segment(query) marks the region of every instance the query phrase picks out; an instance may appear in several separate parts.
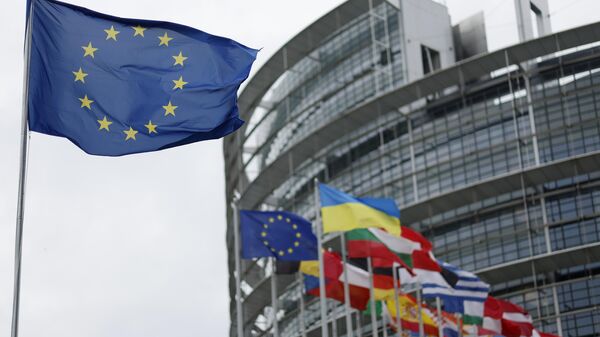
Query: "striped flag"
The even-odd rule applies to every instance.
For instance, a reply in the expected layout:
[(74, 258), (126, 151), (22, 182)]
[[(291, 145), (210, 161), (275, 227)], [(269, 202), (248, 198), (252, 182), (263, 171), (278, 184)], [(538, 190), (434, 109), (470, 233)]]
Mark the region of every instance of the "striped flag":
[(490, 286), (473, 273), (462, 270), (446, 262), (438, 261), (444, 272), (452, 273), (458, 276), (456, 284), (450, 289), (444, 290), (440, 292), (439, 289), (430, 289), (434, 292), (440, 293), (441, 297), (444, 301), (444, 305), (445, 311), (452, 313), (462, 313), (465, 324), (475, 324), (479, 325), (483, 323), (483, 314), (484, 308), (483, 304), (489, 294)]
[[(325, 278), (327, 279), (340, 281), (343, 285), (344, 279), (343, 271), (347, 271), (348, 285), (370, 289), (370, 278), (365, 266), (360, 266), (356, 263), (348, 263), (344, 264), (338, 253), (323, 251)], [(381, 300), (390, 297), (393, 293), (393, 278), (387, 275), (373, 274), (374, 292), (376, 300)], [(315, 277), (319, 277), (319, 268), (318, 261), (302, 261), (300, 264), (300, 270), (305, 274), (310, 275)]]
[(346, 233), (347, 245), (347, 250), (349, 258), (366, 258), (368, 257), (386, 260), (391, 264), (395, 262), (407, 268), (411, 268), (412, 264), (412, 252), (416, 250), (420, 250), (422, 245), (418, 242), (413, 241), (396, 235), (393, 235), (379, 228), (369, 228), (367, 229), (355, 229)]
[(506, 337), (532, 337), (533, 333), (532, 317), (521, 307), (510, 302), (489, 296), (485, 302), (484, 311), (483, 329), (497, 333)]
[(406, 273), (401, 273), (401, 284), (419, 283), (423, 289), (423, 296), (431, 298), (439, 297), (443, 300), (445, 311), (451, 313), (459, 313), (463, 315), (463, 320), (464, 324), (473, 324), (480, 325), (483, 323), (484, 303), (488, 296), (489, 290), (489, 284), (485, 283), (474, 274), (460, 269), (448, 263), (436, 260), (431, 252), (415, 251), (413, 254), (413, 271), (417, 276), (412, 277)]
[[(366, 309), (370, 299), (370, 293), (369, 288), (366, 288), (349, 284), (349, 297), (351, 307), (362, 311)], [(326, 285), (325, 287), (326, 297), (336, 300), (343, 303), (345, 302), (344, 289), (344, 285), (341, 280), (325, 278)], [(311, 275), (304, 274), (304, 284), (306, 293), (317, 297), (320, 296), (319, 278)]]
[(446, 281), (450, 280), (449, 287), (445, 285), (423, 283), (423, 292), (424, 296), (439, 297), (443, 299), (445, 311), (452, 313), (459, 313), (463, 315), (463, 321), (467, 324), (472, 324), (481, 325), (483, 321), (484, 302), (488, 296), (490, 288), (489, 284), (485, 283), (474, 274), (460, 269), (446, 262), (438, 261), (442, 269), (442, 274), (456, 275), (456, 279), (455, 284), (452, 276), (443, 277)]
[(359, 228), (367, 228), (376, 227), (385, 229), (389, 233), (399, 235), (401, 231), (400, 226), (400, 212), (394, 200), (389, 198), (360, 198), (350, 195), (324, 184), (319, 184), (319, 193), (320, 197), (323, 229), (324, 233), (339, 231), (347, 231)]

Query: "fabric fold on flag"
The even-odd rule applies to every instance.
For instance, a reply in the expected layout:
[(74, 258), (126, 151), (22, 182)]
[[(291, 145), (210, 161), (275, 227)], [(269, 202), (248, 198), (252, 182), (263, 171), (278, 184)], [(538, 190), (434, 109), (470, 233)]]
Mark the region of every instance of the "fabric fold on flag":
[[(385, 300), (394, 297), (394, 287), (393, 268), (379, 268), (373, 267), (373, 284), (374, 290), (375, 300)], [(366, 258), (352, 258), (348, 260), (348, 264), (355, 268), (359, 269), (368, 276), (368, 263)], [(398, 287), (400, 287), (400, 283), (398, 281)]]
[[(407, 330), (415, 333), (419, 333), (419, 309), (415, 298), (409, 295), (404, 294), (399, 296), (397, 300), (400, 311), (400, 323), (403, 330)], [(438, 326), (430, 311), (426, 310), (425, 306), (422, 306), (421, 315), (423, 323), (425, 334), (436, 336), (438, 335)], [(397, 329), (398, 323), (396, 319), (396, 299), (393, 298), (386, 300), (386, 305), (384, 306), (385, 314), (388, 315), (390, 326), (395, 330)]]
[(412, 263), (412, 252), (421, 248), (421, 244), (396, 236), (392, 235), (381, 229), (377, 228), (370, 228), (366, 229), (356, 229), (346, 232), (346, 242), (348, 257), (353, 258), (365, 258), (369, 257), (383, 260), (387, 260), (389, 264), (397, 263), (408, 269), (411, 269)]
[(324, 233), (339, 231), (347, 231), (359, 228), (369, 228), (373, 227), (385, 229), (388, 232), (395, 235), (400, 235), (400, 211), (393, 199), (383, 198), (358, 198), (345, 193), (324, 184), (319, 184), (319, 192), (320, 196), (323, 228)]
[[(366, 310), (370, 297), (369, 289), (362, 287), (353, 285), (349, 285), (350, 305), (351, 307), (361, 311)], [(336, 300), (343, 303), (345, 302), (344, 289), (344, 283), (338, 280), (326, 278), (325, 281), (326, 297)], [(319, 282), (319, 278), (311, 275), (304, 274), (304, 284), (306, 293), (317, 297), (320, 296)]]
[(432, 251), (433, 247), (432, 243), (420, 233), (414, 230), (409, 227), (402, 227), (401, 235), (400, 235), (403, 239), (408, 240), (419, 245), (418, 250), (426, 251), (427, 252)]
[(115, 156), (160, 150), (204, 140), (220, 138), (237, 130), (244, 122), (238, 117), (237, 92), (241, 84), (248, 76), (258, 51), (226, 38), (215, 36), (187, 26), (167, 22), (122, 18), (95, 12), (85, 8), (52, 0), (35, 0), (30, 14), (32, 39), (28, 79), (28, 122), (31, 131), (66, 138), (87, 153), (95, 155)]
[(483, 324), (484, 303), (488, 296), (490, 286), (473, 273), (465, 271), (448, 263), (441, 261), (437, 261), (442, 270), (441, 276), (446, 283), (440, 283), (438, 278), (434, 279), (434, 282), (429, 283), (427, 279), (422, 281), (424, 297), (440, 297), (443, 301), (445, 311), (451, 313), (459, 313), (463, 315), (463, 321), (467, 324), (474, 324), (479, 325)]
[[(348, 284), (354, 286), (370, 289), (370, 281), (369, 274), (366, 267), (366, 262), (360, 262), (353, 259), (344, 265), (339, 253), (324, 251), (323, 256), (325, 276), (326, 279), (337, 280), (344, 283), (344, 268), (347, 272)], [(373, 279), (375, 299), (382, 300), (393, 296), (393, 277), (386, 275), (373, 274)], [(300, 271), (304, 273), (315, 277), (319, 277), (319, 268), (318, 261), (302, 261), (300, 264)]]
[(489, 296), (486, 300), (484, 306), (484, 316), (482, 329), (492, 331), (506, 337), (532, 337), (534, 329), (531, 316), (521, 307), (508, 301), (499, 299)]
[(414, 251), (412, 255), (413, 259), (413, 267), (414, 277), (400, 270), (400, 279), (402, 284), (420, 284), (422, 288), (424, 298), (432, 298), (439, 297), (443, 300), (445, 311), (452, 313), (459, 313), (463, 315), (463, 320), (465, 324), (470, 324), (481, 325), (483, 322), (484, 303), (488, 296), (489, 290), (489, 285), (478, 278), (475, 274), (465, 271), (445, 262), (436, 260), (432, 252), (420, 251)]
[[(369, 282), (368, 273), (364, 272), (358, 268), (354, 268), (348, 264), (344, 265), (342, 260), (339, 254), (327, 251), (323, 251), (323, 264), (325, 275), (324, 275), (326, 290), (326, 296), (344, 303), (344, 293), (343, 289), (344, 285), (344, 268), (346, 268), (350, 293), (350, 302), (351, 306), (359, 310), (365, 310), (367, 303), (370, 299)], [(315, 296), (319, 296), (320, 292), (319, 285), (319, 265), (318, 261), (302, 261), (300, 264), (300, 270), (304, 275), (306, 292)]]

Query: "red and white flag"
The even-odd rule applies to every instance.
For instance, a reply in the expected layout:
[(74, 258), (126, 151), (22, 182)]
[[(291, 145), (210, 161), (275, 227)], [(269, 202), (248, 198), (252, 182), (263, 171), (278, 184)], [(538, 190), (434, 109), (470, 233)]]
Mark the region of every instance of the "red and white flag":
[(504, 300), (497, 299), (489, 296), (484, 305), (484, 311), (483, 330), (487, 331), (491, 331), (506, 337), (532, 337), (534, 334), (534, 330), (531, 317), (524, 309), (519, 306)]
[(532, 337), (560, 337), (557, 335), (551, 334), (542, 332), (536, 329), (534, 329), (532, 335)]

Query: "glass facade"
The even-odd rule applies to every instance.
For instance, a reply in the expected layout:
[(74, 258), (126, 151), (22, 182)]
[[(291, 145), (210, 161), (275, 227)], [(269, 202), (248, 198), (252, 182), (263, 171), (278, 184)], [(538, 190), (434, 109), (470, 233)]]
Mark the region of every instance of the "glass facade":
[[(557, 179), (552, 175), (540, 182), (521, 178), (520, 186), (496, 193), (488, 190), (485, 198), (458, 193), (474, 186), (487, 186), (512, 174), (548, 167), (545, 172), (551, 172), (553, 166), (579, 157), (596, 155), (600, 146), (600, 47), (589, 45), (554, 55), (528, 60), (523, 68), (499, 66), (496, 74), (488, 74), (462, 88), (429, 95), (406, 106), (386, 107), (372, 114), (371, 120), (324, 147), (314, 149), (313, 155), (300, 162), (290, 162), (290, 174), (261, 203), (263, 209), (287, 209), (313, 219), (312, 183), (315, 178), (352, 194), (395, 198), (401, 209), (425, 205), (432, 199), (447, 194), (467, 200), (458, 207), (430, 215), (422, 214), (416, 222), (403, 224), (419, 230), (432, 240), (437, 258), (486, 276), (501, 272), (513, 263), (532, 260), (531, 265), (510, 281), (489, 279), (495, 296), (508, 299), (528, 310), (540, 330), (565, 336), (600, 336), (600, 263), (584, 256), (584, 249), (595, 249), (600, 240), (600, 167), (581, 173), (575, 163)], [(243, 195), (259, 174), (269, 174), (269, 165), (296, 144), (356, 106), (402, 87), (405, 75), (400, 10), (384, 1), (370, 12), (359, 15), (349, 23), (332, 32), (307, 55), (277, 78), (253, 110), (238, 153), (244, 153), (241, 167), (226, 174), (242, 176), (248, 184), (228, 187)], [(299, 336), (318, 327), (320, 316), (318, 303), (311, 297), (302, 297), (299, 280), (289, 278), (279, 298), (277, 318), (281, 337)], [(266, 261), (245, 264), (245, 301), (252, 305), (271, 273)], [(257, 335), (271, 327), (270, 301), (264, 299), (262, 308), (244, 314), (249, 335)], [(554, 253), (572, 257), (568, 266), (549, 268)], [(353, 318), (367, 336), (370, 328), (368, 321), (355, 312)], [(330, 301), (330, 315), (342, 317), (344, 308)], [(340, 129), (349, 127), (341, 120)]]
[(403, 66), (399, 42), (399, 17), (397, 9), (391, 5), (384, 3), (375, 8), (372, 14), (365, 14), (358, 17), (344, 27), (331, 34), (320, 46), (288, 70), (270, 87), (263, 100), (268, 102), (269, 107), (259, 106), (255, 108), (245, 135), (244, 147), (252, 150), (246, 152), (243, 162), (248, 176), (252, 179), (282, 152), (300, 140), (309, 132), (332, 120), (348, 109), (374, 96), (376, 92), (389, 89), (403, 83)]

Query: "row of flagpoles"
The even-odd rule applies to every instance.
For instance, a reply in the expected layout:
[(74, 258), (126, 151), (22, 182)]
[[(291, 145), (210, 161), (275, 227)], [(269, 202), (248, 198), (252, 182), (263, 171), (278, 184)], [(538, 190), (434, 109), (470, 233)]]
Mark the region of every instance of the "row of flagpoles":
[[(357, 198), (315, 181), (314, 195), (316, 236), (312, 231), (312, 224), (298, 215), (283, 211), (255, 211), (239, 210), (236, 202), (232, 203), (234, 227), (237, 333), (239, 337), (245, 336), (242, 303), (241, 280), (241, 259), (269, 258), (271, 266), (272, 335), (279, 337), (277, 281), (276, 274), (297, 273), (306, 293), (319, 296), (321, 336), (329, 337), (327, 297), (344, 303), (346, 336), (354, 337), (354, 332), (352, 320), (353, 309), (364, 311), (368, 307), (371, 320), (371, 336), (378, 336), (377, 305), (382, 307), (383, 336), (388, 336), (388, 325), (400, 337), (406, 331), (410, 335), (448, 337), (479, 336), (532, 337), (553, 337), (534, 329), (531, 317), (524, 309), (512, 303), (489, 296), (489, 285), (473, 274), (434, 258), (432, 244), (419, 233), (400, 225), (400, 212), (393, 199), (379, 198)], [(340, 232), (340, 253), (323, 250), (322, 234)], [(306, 335), (304, 294), (301, 293), (299, 317), (302, 337)], [(435, 300), (435, 308), (428, 306), (421, 297)]]

